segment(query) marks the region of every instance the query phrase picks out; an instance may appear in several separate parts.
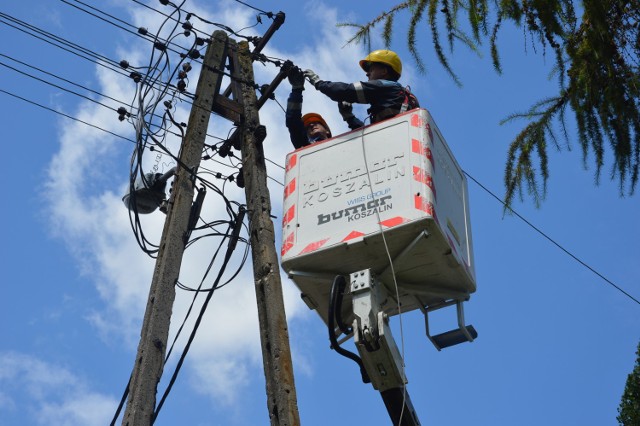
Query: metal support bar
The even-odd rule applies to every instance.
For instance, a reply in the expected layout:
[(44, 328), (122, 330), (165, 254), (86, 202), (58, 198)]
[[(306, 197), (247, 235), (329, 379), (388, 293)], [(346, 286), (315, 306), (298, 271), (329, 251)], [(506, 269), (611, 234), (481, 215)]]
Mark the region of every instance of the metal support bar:
[(416, 412), (406, 388), (394, 388), (380, 392), (382, 398), (392, 421), (393, 426), (421, 426)]
[(411, 243), (407, 245), (407, 247), (400, 252), (393, 260), (379, 275), (383, 275), (388, 272), (391, 268), (393, 264), (395, 264), (399, 261), (405, 256), (419, 243), (422, 238), (426, 238), (430, 235), (427, 230), (422, 230), (418, 235)]
[[(285, 20), (285, 16), (284, 12), (280, 11), (276, 15), (275, 19), (265, 34), (259, 41), (255, 48), (251, 51), (251, 55), (257, 54), (261, 52), (273, 35), (281, 26)], [(227, 97), (231, 94), (232, 88), (230, 84), (225, 90), (223, 94), (224, 97)]]
[(288, 277), (291, 278), (296, 276), (305, 277), (324, 279), (330, 280), (330, 281), (334, 279), (336, 274), (334, 273), (321, 273), (319, 272), (307, 271), (292, 270), (288, 272)]

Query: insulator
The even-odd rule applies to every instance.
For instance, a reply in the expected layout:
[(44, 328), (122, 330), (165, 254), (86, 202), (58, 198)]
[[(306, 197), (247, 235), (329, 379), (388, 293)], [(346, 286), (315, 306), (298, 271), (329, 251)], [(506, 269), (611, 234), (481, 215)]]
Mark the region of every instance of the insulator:
[(191, 50), (190, 52), (189, 50), (188, 56), (193, 59), (197, 59), (201, 57), (201, 55), (199, 51), (197, 50)]
[(241, 167), (236, 178), (236, 184), (239, 188), (243, 188), (245, 187), (245, 183), (243, 173), (243, 168)]
[(193, 68), (189, 62), (186, 62), (182, 64), (182, 69), (187, 73)]
[(230, 152), (231, 148), (231, 145), (227, 139), (218, 149), (218, 153), (222, 158), (227, 157)]
[(134, 80), (134, 82), (138, 83), (142, 79), (142, 75), (139, 72), (135, 71), (133, 72), (131, 72), (129, 76)]
[(129, 65), (128, 61), (124, 60), (121, 60), (119, 64), (123, 69), (125, 69), (129, 67)]
[(266, 139), (267, 133), (266, 127), (264, 125), (260, 125), (256, 127), (254, 131), (254, 135), (256, 139), (256, 143), (260, 144)]
[(185, 84), (184, 80), (179, 80), (177, 87), (180, 92), (184, 92), (186, 89), (186, 82)]
[(147, 35), (148, 31), (147, 29), (143, 27), (139, 27), (138, 29), (138, 33), (142, 35)]

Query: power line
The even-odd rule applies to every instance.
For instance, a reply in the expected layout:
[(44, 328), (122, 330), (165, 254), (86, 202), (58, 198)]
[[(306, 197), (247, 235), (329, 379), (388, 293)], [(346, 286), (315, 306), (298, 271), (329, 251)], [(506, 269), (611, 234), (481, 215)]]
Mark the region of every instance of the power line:
[[(87, 87), (74, 82), (42, 69), (19, 60), (7, 55), (0, 53), (0, 57), (3, 57), (29, 68), (36, 70), (42, 73), (60, 80), (64, 82), (85, 90), (92, 93), (121, 104), (125, 104), (124, 102)], [(17, 72), (35, 79), (42, 82), (59, 88), (73, 94), (86, 98), (85, 96), (75, 93), (46, 81), (26, 73), (13, 67), (7, 65), (0, 62), (0, 64)]]
[(537, 227), (535, 226), (521, 215), (510, 207), (506, 203), (487, 188), (465, 171), (463, 173), (494, 198), (506, 209), (511, 212), (533, 229), (561, 250), (583, 266), (599, 277), (607, 283), (636, 303), (640, 305), (640, 301), (634, 297), (586, 263), (573, 254)]
[(2, 89), (0, 89), (0, 92), (4, 93), (8, 95), (44, 109), (55, 113), (86, 125), (114, 136), (125, 140), (132, 143), (136, 144), (136, 141), (133, 140), (110, 131), (72, 116), (61, 112), (36, 102), (15, 94)]
[[(130, 67), (126, 61), (116, 61), (87, 48), (14, 17), (0, 12), (0, 22), (8, 26), (44, 42), (85, 60), (100, 66), (125, 77), (135, 80), (136, 72), (130, 73), (124, 69), (129, 68), (136, 69), (140, 67)], [(159, 89), (167, 85), (172, 88), (176, 88), (170, 81), (162, 84), (153, 81), (152, 87)], [(153, 43), (154, 40), (142, 37), (144, 40)], [(193, 95), (188, 93), (182, 93), (188, 97)]]
[[(640, 305), (640, 301), (585, 262), (583, 261), (530, 222), (516, 211), (506, 205), (500, 198), (465, 171), (463, 171), (464, 174), (511, 212), (533, 229), (545, 238), (576, 261), (633, 301)], [(39, 107), (71, 119), (109, 134), (136, 144), (137, 142), (133, 140), (117, 134), (93, 124), (84, 121), (77, 118), (61, 112), (2, 89), (0, 89), (1, 92)], [(283, 187), (283, 183), (269, 176), (267, 177)], [(269, 159), (265, 160), (283, 169), (283, 167)], [(103, 106), (105, 106), (93, 100), (91, 100)], [(6, 56), (1, 54), (0, 56)]]
[(123, 20), (101, 10), (93, 6), (87, 4), (79, 0), (74, 0), (78, 3), (86, 7), (110, 18), (114, 21), (121, 23), (129, 27), (134, 29), (135, 31), (129, 29), (113, 22), (87, 10), (83, 9), (76, 5), (72, 4), (66, 0), (59, 0), (81, 11), (97, 18), (116, 27), (124, 30), (130, 33), (140, 37), (146, 40), (147, 39), (138, 32), (138, 28), (131, 24)]
[[(0, 61), (0, 65), (13, 70), (21, 74), (29, 77), (33, 79), (41, 82), (69, 93), (77, 96), (84, 99), (97, 104), (103, 107), (111, 110), (115, 112), (119, 112), (116, 108), (109, 106), (87, 96), (63, 87), (35, 76), (27, 73), (4, 63)], [(101, 95), (99, 96), (107, 97), (97, 92), (82, 86), (76, 85), (89, 91)], [(69, 81), (56, 76), (55, 77), (67, 82), (71, 84), (76, 84)], [(120, 102), (112, 98), (109, 99)], [(6, 56), (1, 54), (0, 56)], [(45, 73), (51, 75), (53, 74)]]
[(240, 0), (235, 0), (236, 2), (252, 9), (260, 12), (270, 17), (271, 12), (267, 12), (258, 8), (248, 4)]
[(6, 14), (0, 11), (0, 22), (19, 31), (66, 51), (72, 54), (95, 63), (113, 71), (117, 71), (123, 75), (119, 63), (89, 49), (67, 40), (54, 34), (37, 27), (19, 19)]

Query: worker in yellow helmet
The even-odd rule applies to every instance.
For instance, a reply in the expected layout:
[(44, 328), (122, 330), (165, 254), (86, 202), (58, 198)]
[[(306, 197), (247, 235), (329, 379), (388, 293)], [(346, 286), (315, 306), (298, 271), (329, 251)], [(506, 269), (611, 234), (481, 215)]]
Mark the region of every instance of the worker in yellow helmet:
[(331, 131), (328, 125), (321, 115), (317, 113), (307, 113), (303, 117), (301, 113), (302, 107), (302, 92), (304, 89), (304, 76), (303, 71), (296, 67), (292, 67), (289, 71), (288, 76), (289, 81), (292, 85), (292, 89), (288, 99), (285, 117), (286, 125), (289, 131), (291, 141), (295, 148), (300, 148), (321, 140), (331, 138)]
[(315, 88), (335, 101), (348, 103), (342, 105), (340, 111), (346, 122), (350, 109), (349, 103), (371, 104), (367, 111), (371, 118), (371, 123), (375, 123), (394, 116), (406, 110), (415, 108), (419, 106), (417, 99), (404, 87), (398, 81), (402, 73), (402, 64), (400, 58), (395, 52), (388, 50), (375, 50), (359, 62), (361, 68), (365, 71), (368, 81), (349, 83), (334, 82), (321, 80), (314, 71), (309, 69), (304, 71), (304, 75)]

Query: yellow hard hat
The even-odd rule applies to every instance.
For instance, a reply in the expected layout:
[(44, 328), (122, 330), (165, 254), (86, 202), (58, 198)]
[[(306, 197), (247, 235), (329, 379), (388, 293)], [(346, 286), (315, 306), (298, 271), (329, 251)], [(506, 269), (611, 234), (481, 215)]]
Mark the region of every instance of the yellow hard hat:
[(305, 128), (309, 126), (310, 123), (314, 122), (318, 122), (324, 126), (330, 134), (330, 132), (331, 132), (329, 127), (326, 122), (320, 114), (311, 112), (313, 113), (308, 113), (302, 116), (302, 121)]
[(383, 63), (388, 65), (400, 76), (402, 72), (402, 65), (401, 61), (399, 57), (395, 52), (388, 50), (376, 50), (368, 54), (364, 59), (359, 61), (359, 64), (363, 70), (367, 71), (367, 63), (374, 62)]

